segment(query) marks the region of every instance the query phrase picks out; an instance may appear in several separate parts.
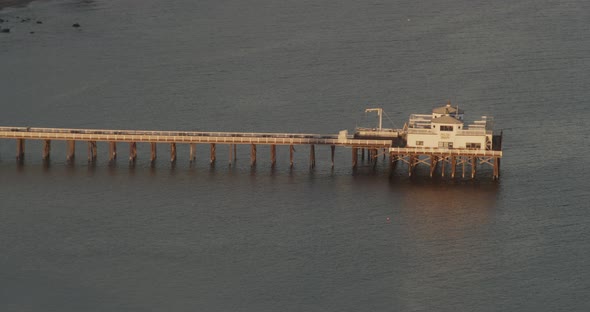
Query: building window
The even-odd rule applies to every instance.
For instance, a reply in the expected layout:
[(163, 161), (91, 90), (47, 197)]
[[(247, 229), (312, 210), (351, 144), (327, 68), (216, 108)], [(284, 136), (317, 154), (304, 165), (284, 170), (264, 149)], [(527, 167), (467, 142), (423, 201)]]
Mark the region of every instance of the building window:
[(453, 142), (439, 142), (438, 144), (439, 148), (449, 148), (449, 149), (453, 148)]
[(481, 144), (479, 143), (466, 143), (466, 148), (469, 149), (481, 149)]
[(424, 141), (416, 141), (416, 146), (423, 146), (424, 145)]
[(453, 126), (447, 126), (444, 125), (440, 126), (440, 131), (453, 131)]

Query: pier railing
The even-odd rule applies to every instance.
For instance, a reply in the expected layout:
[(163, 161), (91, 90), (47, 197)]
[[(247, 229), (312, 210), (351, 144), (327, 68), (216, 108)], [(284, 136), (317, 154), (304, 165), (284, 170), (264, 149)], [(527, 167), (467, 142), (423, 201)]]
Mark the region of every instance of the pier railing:
[(337, 134), (331, 135), (296, 133), (258, 133), (236, 132), (209, 132), (187, 131), (162, 131), (140, 130), (118, 130), (96, 129), (14, 127), (0, 127), (0, 138), (49, 140), (99, 141), (116, 142), (141, 142), (164, 143), (216, 143), (239, 144), (257, 144), (298, 145), (308, 144), (350, 146), (361, 146), (387, 148), (391, 146), (391, 140), (368, 139), (354, 139), (348, 135), (346, 139), (338, 138)]
[(438, 154), (464, 156), (491, 157), (502, 157), (502, 151), (488, 150), (466, 149), (459, 149), (439, 148), (417, 147), (409, 147), (403, 148), (397, 147), (393, 147), (389, 149), (389, 151), (396, 154)]

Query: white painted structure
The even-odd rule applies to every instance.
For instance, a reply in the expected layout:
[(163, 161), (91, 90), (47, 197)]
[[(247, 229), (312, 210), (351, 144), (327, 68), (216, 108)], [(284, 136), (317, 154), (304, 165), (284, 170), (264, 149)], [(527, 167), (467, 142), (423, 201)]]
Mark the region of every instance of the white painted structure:
[(407, 147), (455, 149), (492, 150), (493, 124), (493, 118), (484, 116), (479, 120), (469, 125), (465, 125), (463, 118), (464, 112), (457, 107), (453, 107), (449, 102), (446, 106), (434, 108), (431, 115), (419, 114), (412, 114), (410, 117), (407, 130)]

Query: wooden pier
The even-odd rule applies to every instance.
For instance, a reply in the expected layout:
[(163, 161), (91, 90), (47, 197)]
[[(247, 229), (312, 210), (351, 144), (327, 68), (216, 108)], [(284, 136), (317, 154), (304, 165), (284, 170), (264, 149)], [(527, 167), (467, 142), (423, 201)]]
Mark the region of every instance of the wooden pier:
[(441, 177), (449, 175), (451, 179), (455, 178), (457, 172), (460, 172), (462, 178), (466, 178), (467, 172), (473, 180), (476, 176), (477, 169), (479, 165), (486, 165), (491, 167), (493, 171), (492, 178), (496, 181), (500, 176), (500, 161), (502, 154), (502, 150), (485, 150), (463, 149), (422, 148), (405, 148), (393, 147), (389, 149), (391, 170), (395, 170), (399, 163), (403, 163), (407, 165), (408, 175), (412, 177), (418, 165), (424, 166), (428, 168), (430, 177), (434, 177), (438, 167)]
[(500, 160), (502, 156), (502, 150), (445, 149), (397, 147), (403, 139), (367, 139), (356, 138), (345, 133), (331, 135), (292, 133), (258, 133), (224, 132), (166, 131), (47, 128), (46, 128), (20, 127), (0, 127), (0, 139), (16, 139), (16, 161), (23, 163), (25, 155), (25, 140), (39, 140), (44, 142), (41, 156), (44, 161), (49, 161), (51, 152), (51, 141), (66, 141), (66, 161), (70, 163), (74, 161), (76, 156), (76, 143), (81, 142), (86, 143), (88, 162), (96, 162), (98, 153), (97, 142), (107, 142), (109, 146), (109, 162), (115, 162), (118, 155), (118, 144), (128, 144), (129, 152), (129, 163), (135, 163), (137, 159), (137, 143), (150, 143), (150, 162), (154, 164), (157, 157), (157, 144), (169, 144), (170, 162), (175, 163), (177, 159), (177, 144), (189, 144), (189, 161), (194, 162), (196, 158), (197, 144), (208, 146), (209, 152), (209, 161), (212, 166), (216, 163), (217, 145), (227, 145), (229, 150), (229, 166), (236, 158), (236, 145), (250, 145), (250, 166), (257, 166), (257, 145), (270, 145), (270, 163), (273, 168), (276, 164), (276, 145), (289, 146), (290, 168), (294, 165), (295, 145), (309, 145), (309, 167), (314, 168), (316, 164), (315, 145), (327, 145), (331, 147), (331, 165), (334, 166), (334, 158), (336, 146), (352, 150), (352, 168), (358, 167), (359, 152), (364, 160), (365, 154), (374, 167), (379, 156), (389, 154), (392, 173), (401, 162), (407, 164), (409, 175), (413, 174), (415, 168), (419, 165), (428, 166), (433, 177), (438, 167), (443, 178), (448, 170), (450, 178), (455, 178), (458, 165), (461, 170), (461, 177), (465, 178), (466, 166), (470, 169), (470, 177), (475, 178), (477, 165), (490, 165), (493, 169), (493, 179), (498, 179), (500, 175)]

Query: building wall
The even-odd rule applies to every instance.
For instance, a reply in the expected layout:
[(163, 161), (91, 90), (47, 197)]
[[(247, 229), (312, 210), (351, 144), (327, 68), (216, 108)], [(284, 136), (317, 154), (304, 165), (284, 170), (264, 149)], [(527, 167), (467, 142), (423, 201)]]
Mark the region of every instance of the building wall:
[[(407, 136), (407, 147), (414, 147), (439, 148), (439, 142), (453, 142), (453, 148), (466, 148), (466, 143), (480, 143), (480, 150), (485, 150), (486, 146), (486, 136), (484, 135), (473, 136), (465, 135), (457, 135), (453, 132), (446, 132), (434, 133), (430, 134), (413, 134), (409, 133)], [(420, 146), (416, 145), (416, 141), (422, 141), (424, 145)]]

